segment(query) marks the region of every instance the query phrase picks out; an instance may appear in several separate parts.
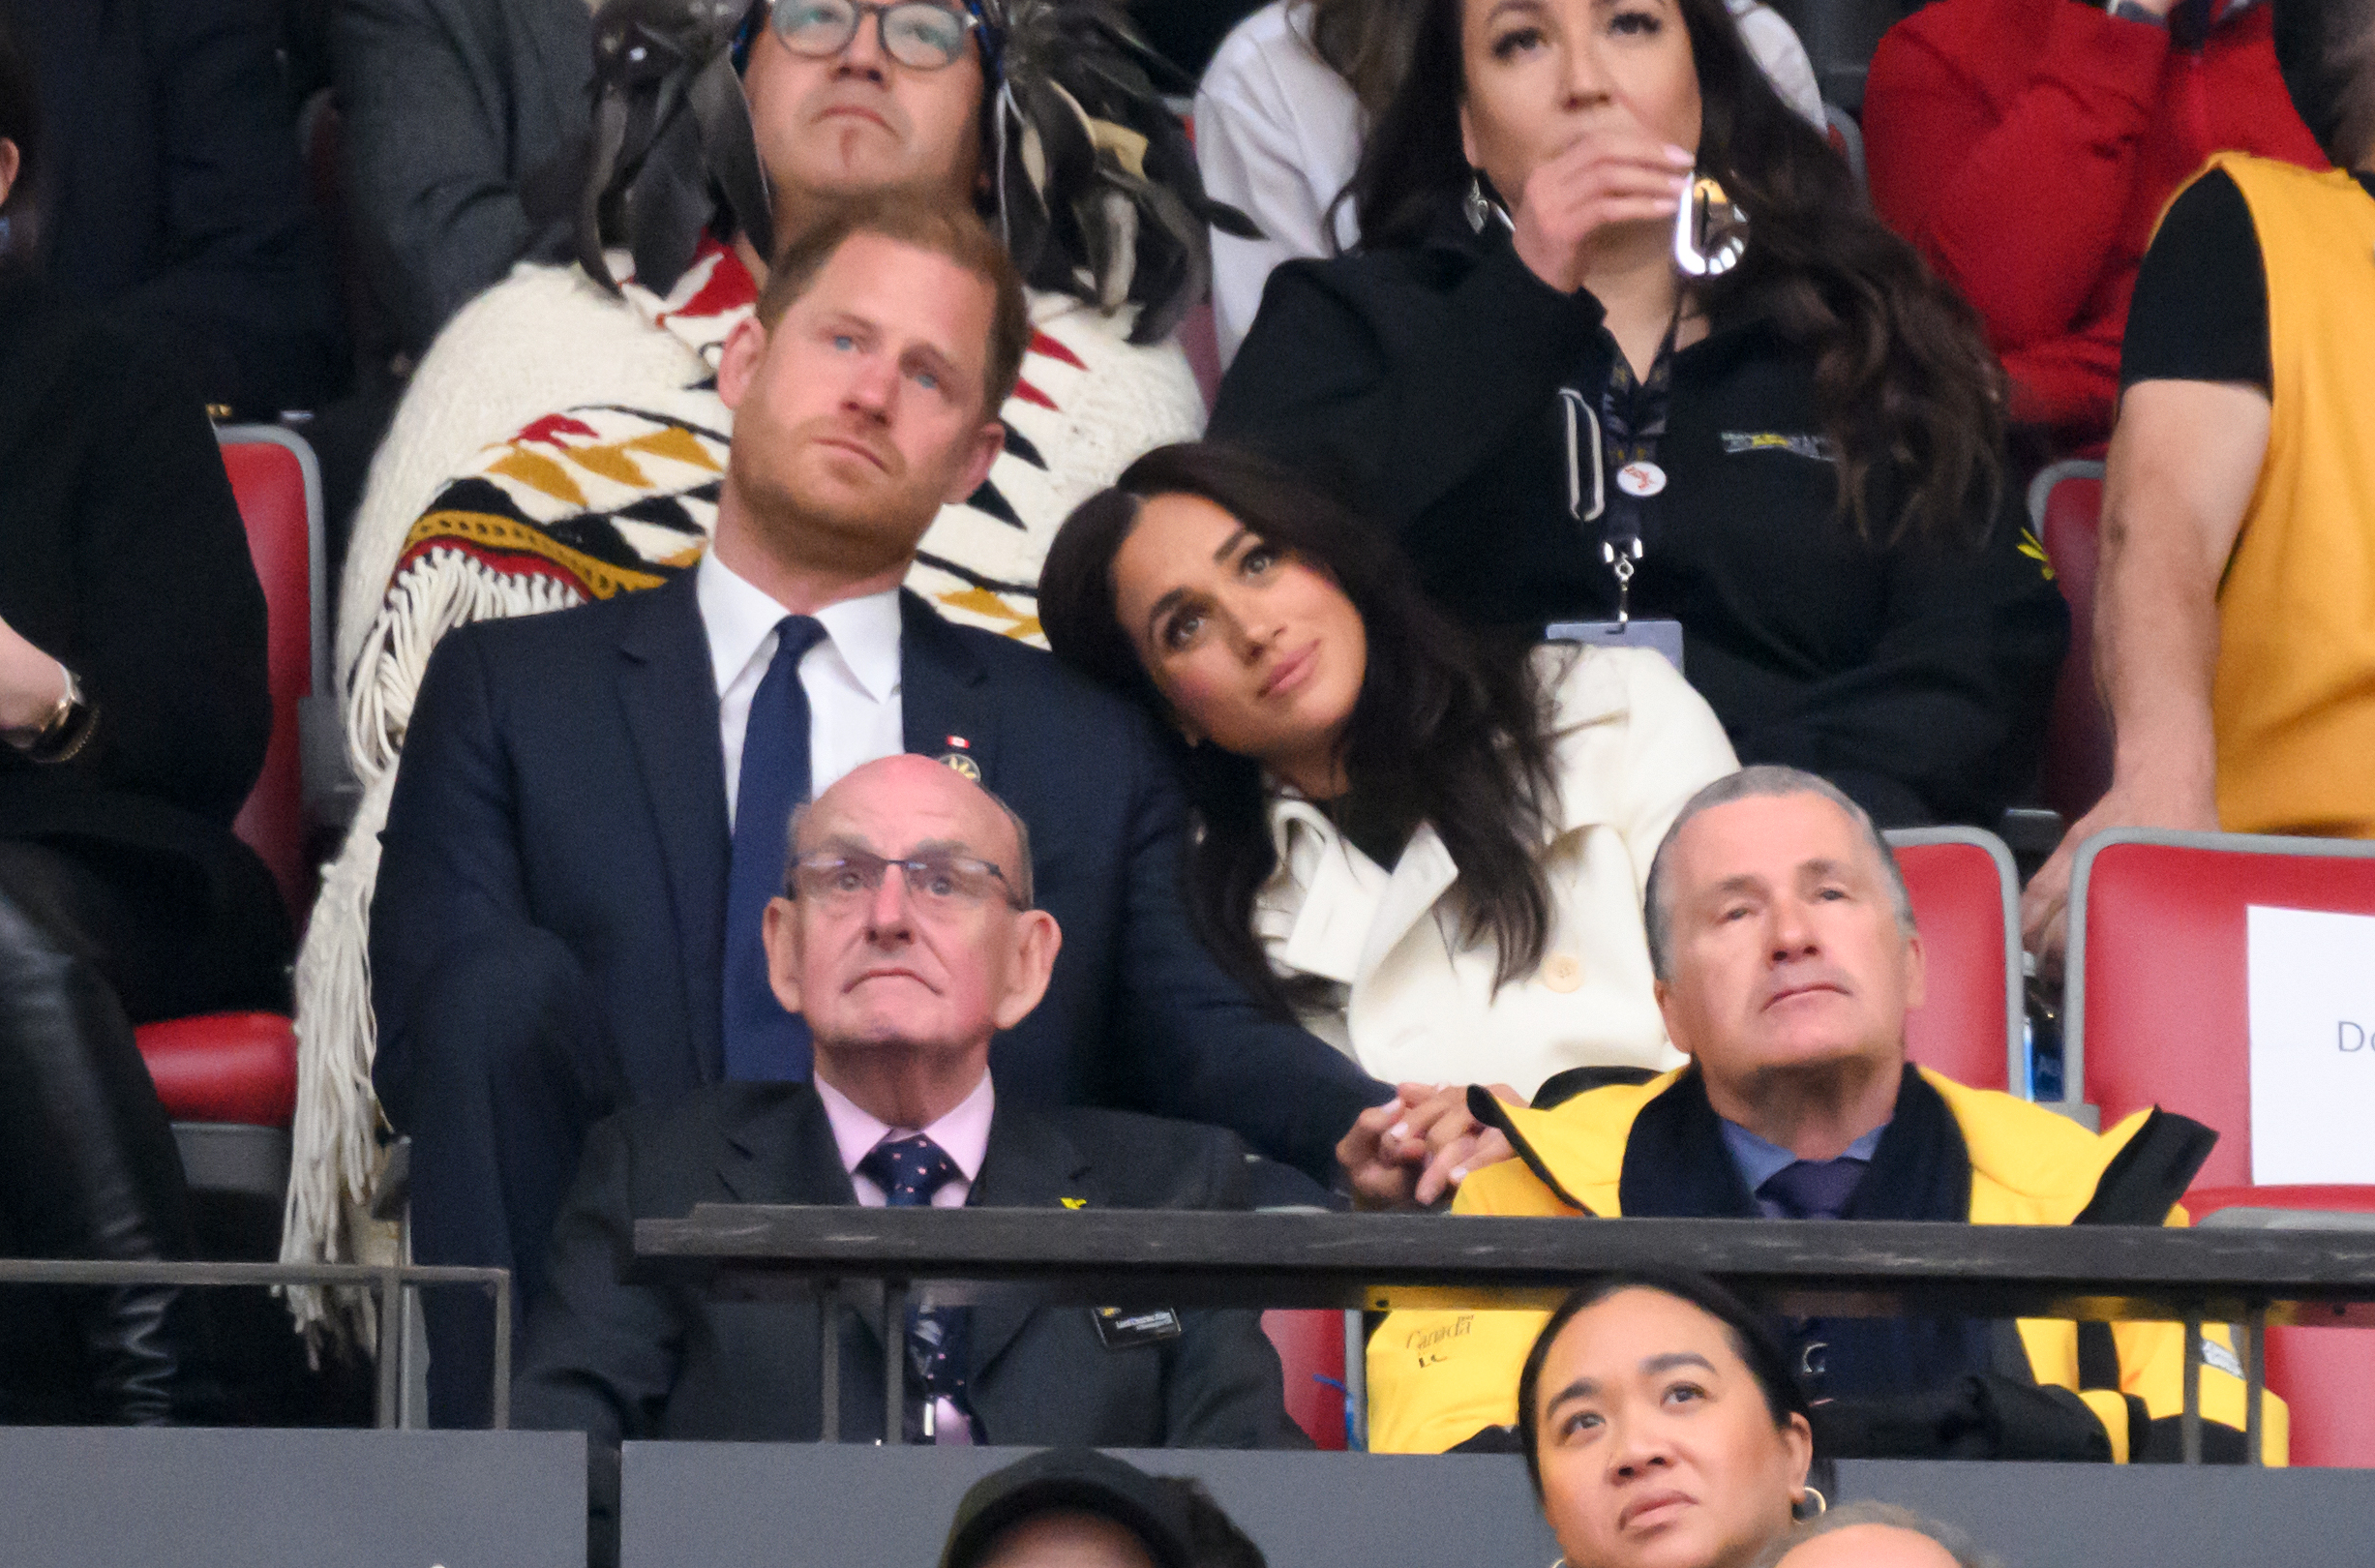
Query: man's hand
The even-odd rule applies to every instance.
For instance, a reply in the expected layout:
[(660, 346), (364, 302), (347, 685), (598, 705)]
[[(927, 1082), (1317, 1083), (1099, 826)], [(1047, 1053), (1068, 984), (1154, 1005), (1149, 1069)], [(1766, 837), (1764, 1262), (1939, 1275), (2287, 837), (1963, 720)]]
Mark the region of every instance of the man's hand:
[[(1467, 1111), (1465, 1086), (1398, 1085), (1397, 1099), (1364, 1112), (1338, 1146), (1338, 1157), (1348, 1177), (1356, 1209), (1368, 1210), (1430, 1206), (1474, 1170), (1512, 1158), (1513, 1152), (1503, 1134), (1477, 1122)], [(1493, 1085), (1490, 1092), (1505, 1102), (1521, 1105), (1524, 1100), (1506, 1085)]]
[(1688, 187), (1695, 160), (1687, 150), (1663, 143), (1638, 131), (1609, 129), (1587, 134), (1529, 174), (1512, 216), (1514, 249), (1527, 268), (1550, 286), (1569, 294), (1583, 286), (1599, 231), (1612, 225), (1671, 218)]
[(2024, 890), (2021, 905), (2023, 945), (2038, 958), (2040, 976), (2050, 981), (2059, 977), (2067, 937), (2067, 905), (2077, 851), (2084, 841), (2095, 833), (2118, 829), (2218, 829), (2213, 795), (2205, 780), (2200, 787), (2184, 788), (2154, 780), (2124, 788), (2116, 784), (2089, 812), (2069, 829), (2059, 846)]

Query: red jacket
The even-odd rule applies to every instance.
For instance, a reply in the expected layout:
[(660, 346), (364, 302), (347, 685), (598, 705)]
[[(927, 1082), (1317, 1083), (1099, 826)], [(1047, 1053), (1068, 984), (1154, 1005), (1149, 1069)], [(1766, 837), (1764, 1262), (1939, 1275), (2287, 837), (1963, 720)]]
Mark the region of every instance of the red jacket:
[(2120, 342), (2138, 265), (2165, 204), (2214, 150), (2242, 149), (2322, 169), (2328, 163), (2293, 107), (2275, 65), (2269, 0), (2218, 20), (2202, 49), (2173, 45), (2168, 29), (2112, 16), (2081, 0), (1937, 0), (1888, 31), (1872, 60), (1862, 114), (1875, 207), (1977, 307), (2014, 382), (2014, 419), (2054, 428), (2059, 445), (2086, 444), (2109, 434), (2117, 393)]

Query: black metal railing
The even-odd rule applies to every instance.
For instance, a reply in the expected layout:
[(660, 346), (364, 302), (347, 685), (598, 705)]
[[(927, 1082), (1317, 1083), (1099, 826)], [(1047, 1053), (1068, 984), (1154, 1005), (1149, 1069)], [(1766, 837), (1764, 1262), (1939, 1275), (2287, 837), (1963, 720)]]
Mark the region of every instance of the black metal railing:
[[(850, 1282), (879, 1284), (886, 1342), (892, 1342), (909, 1300), (951, 1304), (1022, 1289), (1048, 1305), (1546, 1309), (1593, 1275), (1650, 1264), (1710, 1274), (1770, 1310), (1804, 1316), (1926, 1315), (2172, 1321), (2186, 1325), (2182, 1452), (2199, 1462), (2201, 1334), (2205, 1322), (2233, 1324), (2244, 1337), (2247, 1452), (2259, 1462), (2265, 1327), (2289, 1323), (2375, 1326), (2375, 1232), (1713, 1220), (1596, 1220), (1326, 1214), (703, 1206), (684, 1219), (638, 1221), (635, 1249), (647, 1267), (701, 1277), (719, 1293), (819, 1297), (825, 1432), (838, 1433), (837, 1308)], [(887, 1356), (886, 1430), (895, 1431), (903, 1392), (900, 1357)]]
[(0, 1284), (74, 1285), (114, 1287), (156, 1285), (194, 1287), (325, 1285), (367, 1289), (377, 1299), (376, 1422), (382, 1429), (398, 1426), (402, 1315), (397, 1309), (403, 1290), (422, 1286), (475, 1284), (492, 1292), (495, 1322), (492, 1426), (498, 1431), (508, 1427), (512, 1345), (511, 1276), (502, 1268), (396, 1264), (290, 1264), (274, 1262), (38, 1260), (0, 1259)]

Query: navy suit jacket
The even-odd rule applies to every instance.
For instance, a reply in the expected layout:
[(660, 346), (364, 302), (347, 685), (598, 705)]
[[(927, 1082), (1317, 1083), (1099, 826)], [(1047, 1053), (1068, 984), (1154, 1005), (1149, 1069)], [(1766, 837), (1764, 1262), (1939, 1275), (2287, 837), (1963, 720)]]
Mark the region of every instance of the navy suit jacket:
[[(564, 612), (461, 626), (439, 643), (417, 697), (387, 829), (371, 927), (379, 1094), (400, 1128), (438, 1107), (413, 1103), (424, 1030), (502, 1027), (508, 998), (479, 961), (528, 940), (563, 946), (585, 977), (594, 1112), (662, 1100), (722, 1079), (723, 915), (731, 851), (716, 691), (692, 572), (661, 588)], [(1024, 1021), (993, 1041), (991, 1062), (1004, 1098), (1017, 1105), (1106, 1105), (1229, 1127), (1260, 1152), (1327, 1181), (1335, 1145), (1361, 1109), (1392, 1094), (1322, 1040), (1260, 1009), (1207, 954), (1190, 928), (1178, 881), (1186, 805), (1146, 716), (1033, 648), (944, 620), (918, 597), (902, 594), (902, 702), (906, 749), (940, 757), (962, 736), (985, 784), (1030, 824), (1037, 899), (1060, 922), (1064, 939), (1047, 996)], [(473, 995), (452, 994), (474, 972)]]

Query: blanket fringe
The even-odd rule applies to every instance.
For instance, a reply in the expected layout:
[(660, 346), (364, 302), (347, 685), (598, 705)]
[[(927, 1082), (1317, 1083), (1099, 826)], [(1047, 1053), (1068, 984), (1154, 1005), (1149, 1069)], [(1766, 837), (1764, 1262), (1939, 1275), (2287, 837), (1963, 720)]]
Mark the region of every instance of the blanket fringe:
[[(430, 653), (445, 632), (460, 624), (566, 608), (584, 597), (550, 577), (501, 576), (458, 551), (434, 550), (400, 572), (358, 655), (346, 716), (350, 753), (365, 790), (344, 846), (326, 869), (295, 969), (298, 1095), (281, 1257), (288, 1263), (351, 1262), (356, 1251), (350, 1221), (368, 1207), (379, 1162), (372, 1071), (376, 1029), (370, 1000), (369, 915), (403, 738)], [(284, 1298), (315, 1356), (326, 1339), (370, 1344), (376, 1341), (376, 1314), (369, 1292), (288, 1286)]]

